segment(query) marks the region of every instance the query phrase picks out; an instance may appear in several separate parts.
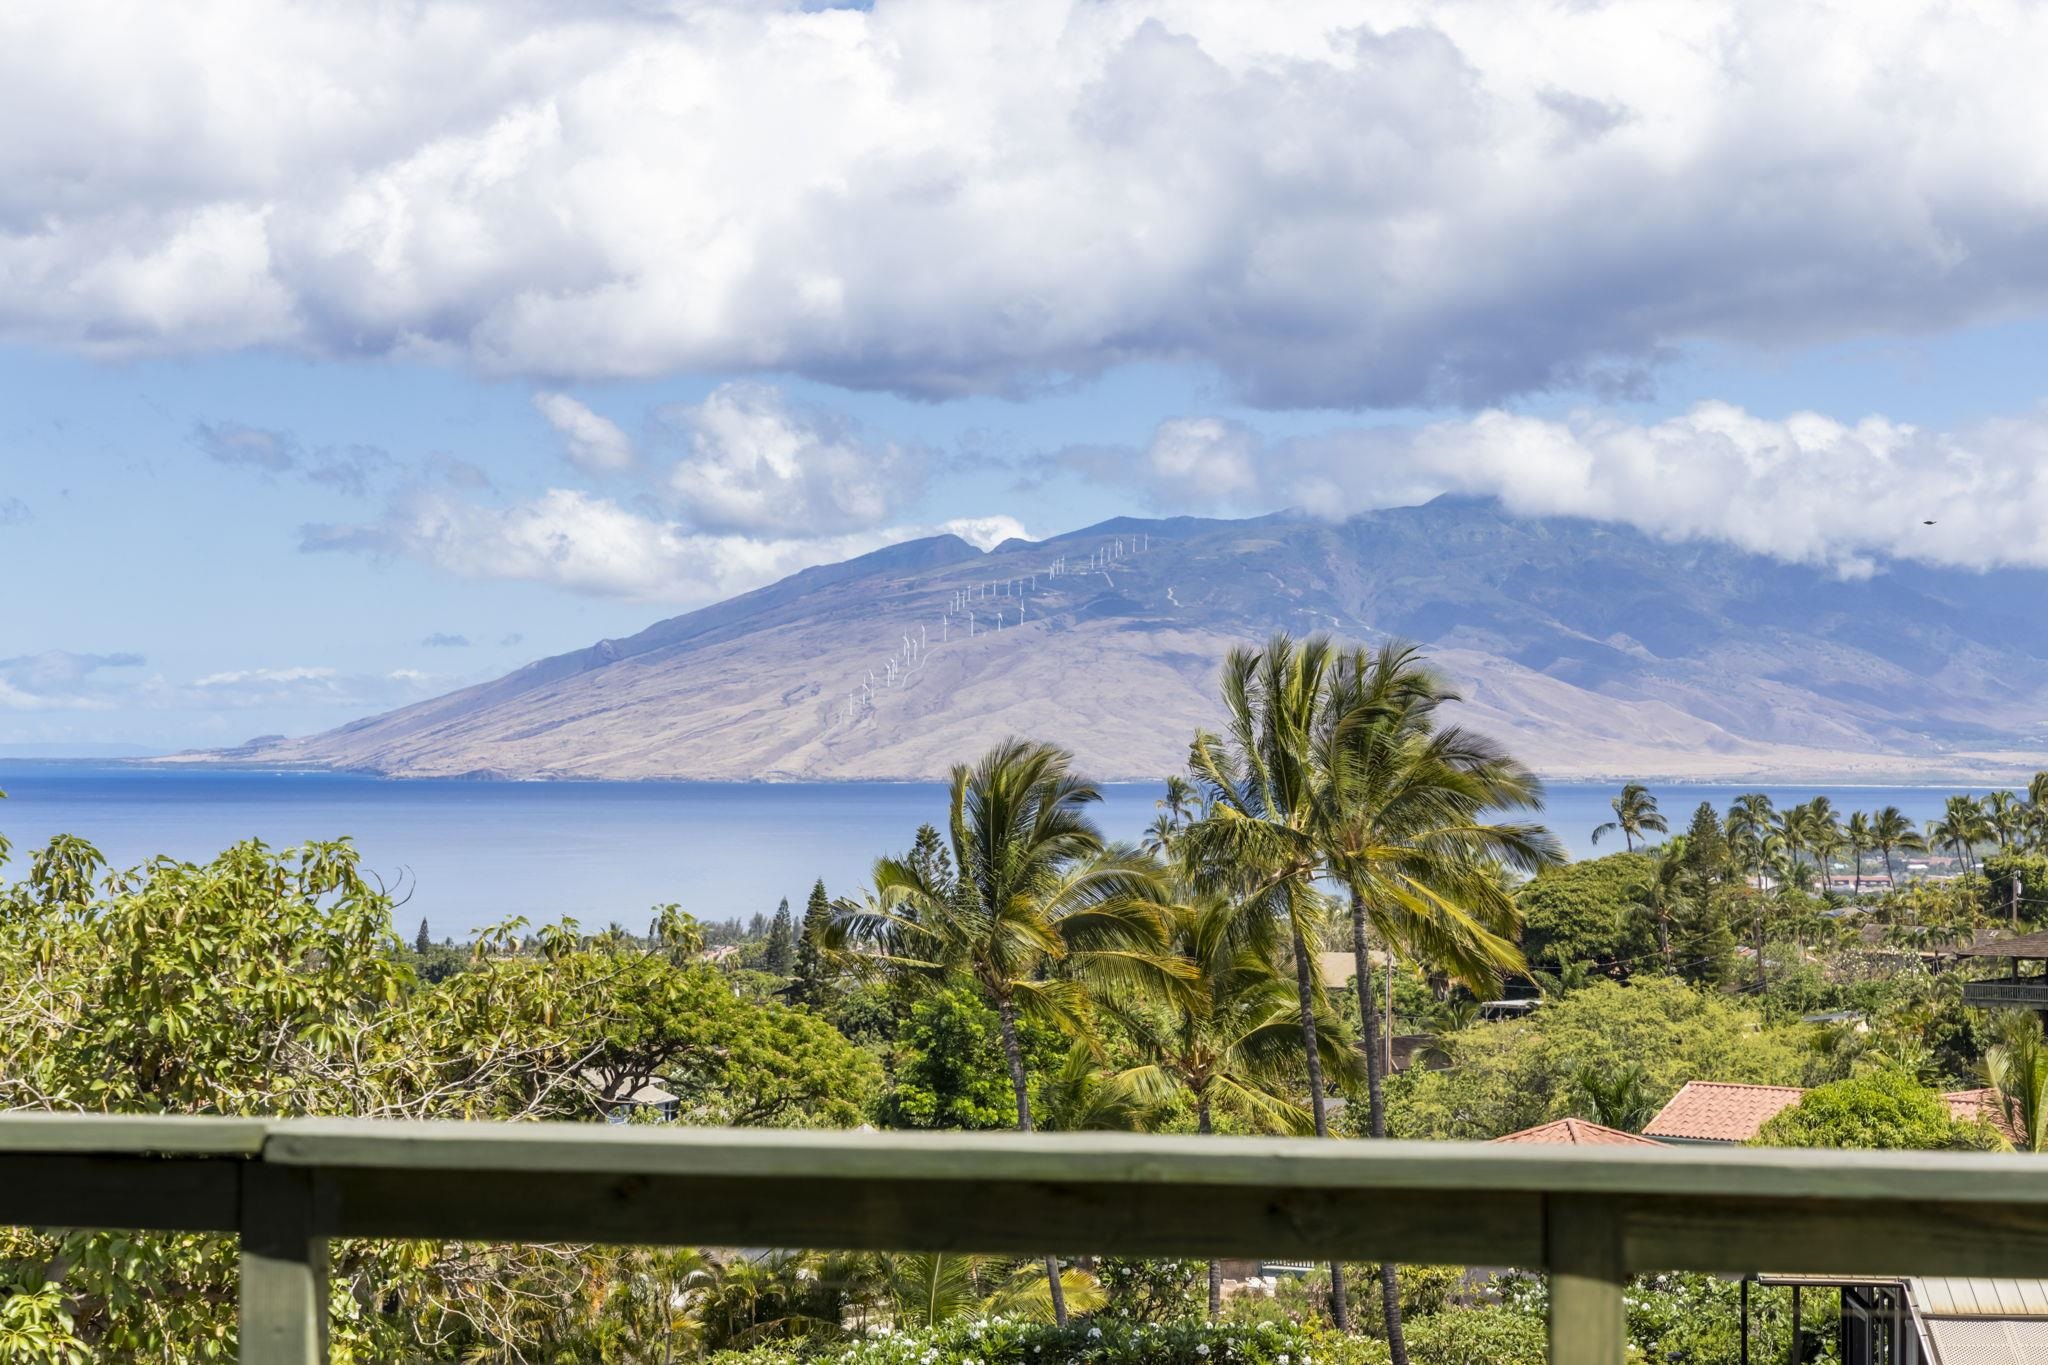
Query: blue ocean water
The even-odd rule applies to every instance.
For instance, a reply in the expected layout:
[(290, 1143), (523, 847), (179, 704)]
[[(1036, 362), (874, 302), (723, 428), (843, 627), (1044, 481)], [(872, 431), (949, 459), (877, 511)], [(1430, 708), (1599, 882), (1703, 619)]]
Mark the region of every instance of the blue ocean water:
[[(107, 763), (0, 760), (0, 830), (15, 844), (16, 874), (29, 851), (57, 833), (76, 833), (96, 843), (117, 866), (131, 866), (159, 853), (201, 860), (236, 840), (257, 836), (278, 847), (311, 838), (353, 837), (370, 868), (408, 899), (397, 915), (407, 933), (423, 915), (435, 937), (466, 938), (473, 930), (519, 914), (537, 922), (571, 915), (588, 926), (645, 924), (649, 906), (672, 901), (705, 920), (772, 912), (783, 896), (798, 905), (819, 877), (836, 896), (861, 888), (877, 855), (905, 850), (919, 823), (945, 824), (945, 794), (939, 785), (866, 783), (806, 784), (400, 781), (350, 774), (154, 768)], [(1543, 817), (1578, 857), (1620, 844), (1591, 848), (1590, 831), (1607, 817), (1614, 785), (1554, 784)], [(1766, 788), (1781, 805), (1824, 792), (1844, 811), (1895, 804), (1922, 822), (1937, 814), (1952, 788)], [(1155, 816), (1156, 784), (1108, 786), (1096, 820), (1111, 837), (1136, 839)], [(1745, 787), (1672, 785), (1654, 789), (1675, 830), (1702, 799), (1722, 808)]]

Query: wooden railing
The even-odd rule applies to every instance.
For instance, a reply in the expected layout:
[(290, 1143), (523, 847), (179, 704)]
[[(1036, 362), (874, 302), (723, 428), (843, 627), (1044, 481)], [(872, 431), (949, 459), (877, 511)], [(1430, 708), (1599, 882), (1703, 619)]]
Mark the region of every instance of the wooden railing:
[(1551, 1360), (1572, 1365), (1620, 1365), (1624, 1356), (1622, 1288), (1628, 1274), (1653, 1270), (2048, 1276), (2048, 1161), (2021, 1155), (1633, 1148), (1073, 1135), (843, 1133), (633, 1126), (36, 1116), (0, 1117), (0, 1224), (226, 1232), (241, 1236), (241, 1354), (246, 1363), (306, 1365), (325, 1359), (325, 1244), (334, 1236), (1044, 1253), (1274, 1257), (1522, 1267), (1551, 1274)]
[(2017, 979), (2005, 978), (1969, 981), (1964, 984), (1962, 1004), (1969, 1007), (1986, 1008), (2015, 1007), (2048, 1010), (2048, 977), (2027, 977)]

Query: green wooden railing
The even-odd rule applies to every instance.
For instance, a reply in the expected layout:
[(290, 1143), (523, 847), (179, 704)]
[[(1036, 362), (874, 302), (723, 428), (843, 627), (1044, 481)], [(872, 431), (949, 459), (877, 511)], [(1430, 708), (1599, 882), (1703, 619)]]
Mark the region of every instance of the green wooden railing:
[(1551, 1274), (1551, 1360), (1572, 1365), (1620, 1365), (1624, 1355), (1622, 1288), (1627, 1274), (1652, 1270), (2048, 1276), (2048, 1161), (2021, 1155), (1633, 1148), (1072, 1135), (844, 1133), (635, 1127), (31, 1115), (0, 1117), (0, 1224), (230, 1232), (241, 1237), (241, 1356), (248, 1363), (307, 1365), (325, 1358), (325, 1244), (333, 1236), (1043, 1253), (1275, 1257), (1523, 1267)]

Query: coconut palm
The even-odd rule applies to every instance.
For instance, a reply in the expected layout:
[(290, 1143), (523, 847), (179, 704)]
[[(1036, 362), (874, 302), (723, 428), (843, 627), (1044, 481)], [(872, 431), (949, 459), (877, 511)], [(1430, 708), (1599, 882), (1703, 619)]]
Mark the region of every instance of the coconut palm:
[[(1263, 649), (1233, 649), (1224, 661), (1221, 684), (1226, 720), (1224, 735), (1199, 730), (1191, 744), (1189, 770), (1201, 790), (1206, 816), (1183, 832), (1179, 846), (1202, 891), (1230, 895), (1254, 912), (1242, 922), (1249, 928), (1260, 924), (1284, 939), (1294, 966), (1297, 1024), (1306, 1072), (1313, 1128), (1318, 1137), (1328, 1137), (1328, 1115), (1318, 1015), (1324, 1004), (1312, 950), (1330, 910), (1315, 886), (1323, 861), (1315, 836), (1315, 742), (1324, 729), (1328, 678), (1336, 660), (1333, 649), (1324, 636), (1297, 642), (1283, 633), (1274, 635)], [(1332, 1265), (1332, 1320), (1348, 1331), (1349, 1313), (1341, 1267)]]
[(1724, 823), (1724, 832), (1738, 863), (1746, 873), (1762, 877), (1767, 854), (1767, 845), (1775, 831), (1775, 809), (1769, 794), (1759, 792), (1740, 795), (1732, 801)]
[(1625, 784), (1619, 796), (1609, 803), (1617, 818), (1596, 827), (1592, 832), (1591, 841), (1597, 846), (1603, 835), (1619, 832), (1623, 834), (1627, 851), (1633, 851), (1634, 841), (1649, 832), (1668, 833), (1668, 824), (1658, 810), (1656, 800), (1642, 783), (1631, 782)]
[(1906, 853), (1926, 850), (1926, 842), (1914, 828), (1914, 822), (1895, 806), (1887, 806), (1876, 813), (1871, 822), (1872, 846), (1883, 856), (1888, 880), (1896, 890), (1897, 885), (1892, 856), (1895, 851)]
[[(2037, 848), (2048, 841), (2048, 771), (2037, 771), (2028, 783), (2025, 807), (2025, 825), (2029, 846)], [(0, 845), (0, 854), (4, 854), (4, 845)]]
[(1837, 813), (1828, 797), (1820, 795), (1805, 803), (1802, 834), (1805, 847), (1815, 860), (1819, 892), (1825, 895), (1828, 890), (1831, 877), (1831, 865), (1834, 855), (1843, 845), (1843, 832)]
[(1988, 793), (1981, 801), (1980, 808), (1985, 818), (1985, 826), (2002, 852), (2018, 842), (2024, 832), (2025, 814), (2022, 802), (2013, 792), (2001, 790)]
[(1992, 837), (1988, 822), (1977, 800), (1966, 795), (1952, 795), (1946, 799), (1943, 816), (1927, 825), (1926, 836), (1930, 845), (1950, 850), (1969, 872), (1975, 869), (1974, 847)]
[[(1198, 1133), (1212, 1134), (1219, 1109), (1258, 1131), (1299, 1134), (1313, 1132), (1313, 1114), (1291, 1098), (1300, 1075), (1294, 987), (1277, 972), (1271, 955), (1255, 946), (1258, 932), (1245, 933), (1246, 908), (1220, 896), (1195, 897), (1171, 908), (1173, 952), (1190, 968), (1190, 994), (1168, 1009), (1120, 1010), (1118, 1016), (1140, 1060), (1106, 1078), (1102, 1088), (1110, 1105), (1123, 1098), (1126, 1112), (1153, 1115), (1183, 1096), (1193, 1104)], [(1360, 1059), (1326, 1015), (1317, 1036), (1325, 1075), (1349, 1079), (1360, 1072)], [(1210, 1319), (1221, 1315), (1221, 1264), (1211, 1260), (1207, 1274)]]
[(1861, 866), (1864, 853), (1874, 847), (1874, 836), (1872, 818), (1867, 812), (1857, 811), (1850, 815), (1843, 828), (1843, 845), (1848, 851), (1852, 861), (1853, 890), (1855, 895), (1860, 898), (1861, 890)]
[(1661, 1106), (1651, 1090), (1645, 1070), (1640, 1063), (1631, 1063), (1616, 1071), (1583, 1064), (1573, 1071), (1573, 1082), (1586, 1098), (1595, 1122), (1626, 1132), (1639, 1132), (1655, 1117)]
[[(1096, 786), (1074, 775), (1065, 750), (1012, 738), (991, 749), (974, 767), (955, 766), (950, 784), (949, 875), (936, 875), (930, 859), (884, 858), (874, 866), (875, 898), (864, 904), (842, 902), (836, 907), (829, 940), (835, 948), (859, 947), (849, 958), (930, 988), (965, 982), (979, 992), (997, 1016), (1020, 1132), (1034, 1129), (1018, 1025), (1027, 1018), (1087, 1037), (1097, 994), (1175, 988), (1181, 970), (1163, 958), (1167, 925), (1158, 905), (1157, 865), (1128, 847), (1109, 847), (1083, 812), (1101, 797)], [(1063, 1323), (1066, 1311), (1057, 1259), (1046, 1258), (1053, 1317)]]

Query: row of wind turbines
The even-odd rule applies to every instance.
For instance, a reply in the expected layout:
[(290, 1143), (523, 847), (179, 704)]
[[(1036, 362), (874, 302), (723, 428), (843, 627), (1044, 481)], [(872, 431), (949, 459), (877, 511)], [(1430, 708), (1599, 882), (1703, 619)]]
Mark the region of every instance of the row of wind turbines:
[(900, 632), (900, 645), (878, 668), (864, 669), (841, 703), (827, 714), (825, 726), (848, 725), (872, 711), (880, 692), (902, 688), (926, 666), (931, 649), (951, 644), (951, 631), (964, 625), (963, 640), (972, 640), (1026, 623), (1029, 600), (1040, 592), (1039, 580), (1101, 573), (1107, 581), (1110, 566), (1149, 549), (1149, 533), (1110, 539), (1078, 561), (1064, 554), (1051, 560), (1043, 573), (976, 582), (952, 589), (948, 604), (939, 617), (940, 639), (931, 641), (928, 622)]

